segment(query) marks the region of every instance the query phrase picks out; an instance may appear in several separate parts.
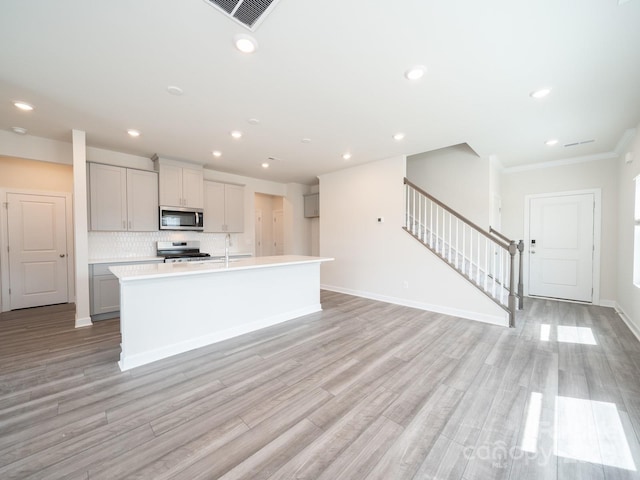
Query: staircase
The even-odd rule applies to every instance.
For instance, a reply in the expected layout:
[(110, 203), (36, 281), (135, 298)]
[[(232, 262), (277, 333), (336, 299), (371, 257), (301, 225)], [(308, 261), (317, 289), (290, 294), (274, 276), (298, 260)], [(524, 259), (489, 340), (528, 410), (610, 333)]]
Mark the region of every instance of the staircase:
[[(491, 228), (487, 231), (478, 226), (421, 189), (405, 178), (405, 230), (417, 240), (502, 308), (509, 313), (509, 326), (514, 328), (516, 309), (523, 307), (522, 283), (522, 253), (524, 249), (524, 241), (515, 242)], [(518, 283), (516, 292), (516, 278)]]

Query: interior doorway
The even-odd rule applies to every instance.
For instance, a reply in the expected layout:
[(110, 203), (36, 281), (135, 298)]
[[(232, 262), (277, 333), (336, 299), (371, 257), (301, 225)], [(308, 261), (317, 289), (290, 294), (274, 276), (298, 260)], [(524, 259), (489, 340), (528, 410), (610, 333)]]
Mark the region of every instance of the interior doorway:
[(262, 256), (280, 255), (284, 253), (284, 228), (283, 221), (284, 197), (259, 193), (255, 193), (255, 207), (255, 256)]
[(528, 295), (591, 303), (599, 303), (599, 268), (600, 244), (599, 240), (600, 222), (600, 192), (595, 190), (537, 195), (527, 197), (525, 225), (526, 229), (527, 254), (525, 258), (528, 262)]

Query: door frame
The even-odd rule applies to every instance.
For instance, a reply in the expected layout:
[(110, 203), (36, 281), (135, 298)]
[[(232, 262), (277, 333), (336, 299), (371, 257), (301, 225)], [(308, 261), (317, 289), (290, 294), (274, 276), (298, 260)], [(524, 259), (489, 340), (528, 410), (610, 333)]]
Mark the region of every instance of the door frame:
[[(594, 245), (593, 260), (592, 283), (593, 292), (591, 304), (596, 305), (600, 305), (600, 286), (601, 256), (601, 235), (602, 213), (601, 197), (602, 193), (601, 188), (595, 188), (581, 190), (554, 192), (525, 195), (524, 202), (524, 238), (525, 246), (523, 262), (523, 273), (524, 295), (529, 297), (529, 261), (530, 229), (529, 225), (530, 217), (531, 199), (549, 198), (573, 195), (590, 194), (594, 194), (594, 215), (593, 222), (594, 234), (593, 239)], [(558, 299), (557, 300), (584, 304), (585, 302)]]
[(7, 194), (22, 194), (38, 196), (50, 196), (65, 197), (65, 202), (67, 257), (67, 276), (68, 302), (71, 303), (75, 302), (75, 284), (74, 277), (75, 255), (73, 239), (73, 206), (72, 202), (73, 198), (71, 193), (56, 191), (48, 191), (13, 188), (0, 188), (0, 289), (1, 307), (0, 311), (6, 312), (11, 310), (9, 290), (10, 283), (9, 266), (9, 255), (7, 250), (8, 244), (8, 216), (7, 205), (8, 203)]

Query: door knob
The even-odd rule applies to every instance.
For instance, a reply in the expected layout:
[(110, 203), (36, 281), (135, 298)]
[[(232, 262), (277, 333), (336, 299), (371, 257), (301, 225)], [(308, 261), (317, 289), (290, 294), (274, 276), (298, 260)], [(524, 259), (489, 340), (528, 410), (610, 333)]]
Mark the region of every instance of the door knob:
[(65, 256), (65, 254), (60, 254), (59, 256), (60, 258), (64, 258)]

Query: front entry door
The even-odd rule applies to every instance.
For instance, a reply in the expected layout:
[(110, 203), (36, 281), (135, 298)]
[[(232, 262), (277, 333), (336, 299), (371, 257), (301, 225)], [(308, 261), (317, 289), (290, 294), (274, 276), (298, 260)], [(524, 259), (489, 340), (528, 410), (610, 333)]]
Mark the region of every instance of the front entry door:
[(23, 308), (68, 302), (68, 278), (66, 218), (66, 197), (8, 193), (8, 221), (10, 300), (11, 309)]
[(578, 301), (589, 302), (593, 301), (594, 210), (594, 193), (584, 193), (530, 199), (529, 230), (529, 295)]

